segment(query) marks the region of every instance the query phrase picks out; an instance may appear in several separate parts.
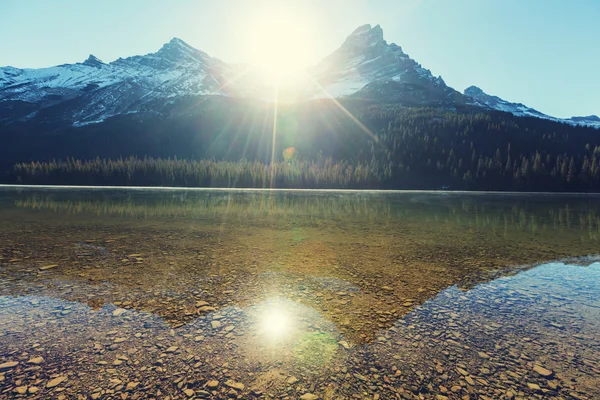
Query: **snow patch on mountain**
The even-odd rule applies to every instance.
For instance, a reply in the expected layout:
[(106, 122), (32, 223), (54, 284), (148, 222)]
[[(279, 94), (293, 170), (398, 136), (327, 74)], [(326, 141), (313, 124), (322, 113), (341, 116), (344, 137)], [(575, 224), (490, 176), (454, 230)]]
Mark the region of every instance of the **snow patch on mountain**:
[(103, 120), (111, 116), (132, 111), (132, 107), (156, 98), (165, 98), (188, 95), (204, 95), (208, 94), (229, 95), (227, 91), (222, 89), (225, 83), (236, 71), (221, 61), (210, 57), (205, 53), (190, 46), (180, 39), (175, 38), (163, 46), (158, 52), (146, 55), (121, 58), (107, 65), (91, 54), (85, 62), (38, 69), (22, 69), (7, 67), (0, 69), (0, 102), (11, 101), (20, 101), (39, 104), (40, 109), (81, 97), (80, 109), (72, 111), (68, 117), (74, 118), (75, 125)]
[(474, 86), (470, 86), (464, 90), (464, 95), (472, 98), (490, 108), (495, 110), (507, 112), (520, 117), (532, 117), (551, 120), (553, 121), (565, 123), (572, 125), (576, 125), (600, 128), (600, 118), (594, 115), (586, 117), (574, 117), (563, 119), (550, 116), (532, 108), (526, 106), (520, 103), (513, 103), (492, 95), (486, 93), (478, 87)]

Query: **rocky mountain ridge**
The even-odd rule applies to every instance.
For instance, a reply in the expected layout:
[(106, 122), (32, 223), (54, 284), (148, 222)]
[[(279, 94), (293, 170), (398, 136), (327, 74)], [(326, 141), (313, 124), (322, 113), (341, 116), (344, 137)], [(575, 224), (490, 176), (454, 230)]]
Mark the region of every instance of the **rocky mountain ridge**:
[(229, 64), (213, 57), (175, 37), (154, 53), (121, 58), (107, 64), (93, 55), (80, 63), (38, 69), (0, 68), (0, 124), (28, 121), (54, 121), (79, 126), (101, 122), (113, 116), (135, 113), (160, 113), (157, 103), (164, 105), (181, 98), (193, 96), (225, 96), (273, 101), (275, 92), (279, 101), (295, 102), (323, 98), (350, 98), (409, 106), (445, 107), (470, 106), (509, 112), (515, 115), (549, 119), (574, 125), (586, 125), (600, 127), (600, 119), (596, 116), (561, 119), (552, 117), (518, 103), (512, 103), (487, 94), (473, 86), (461, 93), (448, 86), (440, 76), (436, 77), (408, 55), (397, 44), (385, 42), (381, 26), (362, 25), (350, 34), (339, 48), (314, 66), (294, 73), (291, 79), (285, 79), (275, 91), (272, 82), (266, 74), (246, 65)]

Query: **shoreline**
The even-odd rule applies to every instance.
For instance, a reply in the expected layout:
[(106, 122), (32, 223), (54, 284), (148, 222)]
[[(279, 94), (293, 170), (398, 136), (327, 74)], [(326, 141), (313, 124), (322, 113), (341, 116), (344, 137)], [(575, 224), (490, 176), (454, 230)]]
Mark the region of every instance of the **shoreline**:
[(238, 188), (216, 187), (187, 187), (165, 186), (108, 186), (66, 185), (36, 185), (14, 184), (0, 184), (0, 189), (12, 188), (21, 189), (45, 189), (58, 190), (69, 189), (92, 190), (154, 190), (177, 191), (210, 191), (221, 192), (225, 191), (246, 192), (322, 192), (334, 193), (336, 192), (343, 193), (376, 193), (381, 194), (385, 193), (406, 194), (422, 193), (431, 194), (450, 195), (454, 194), (465, 195), (546, 195), (569, 196), (581, 196), (600, 197), (600, 192), (536, 192), (526, 191), (522, 192), (514, 191), (484, 191), (421, 189), (318, 189), (296, 188)]

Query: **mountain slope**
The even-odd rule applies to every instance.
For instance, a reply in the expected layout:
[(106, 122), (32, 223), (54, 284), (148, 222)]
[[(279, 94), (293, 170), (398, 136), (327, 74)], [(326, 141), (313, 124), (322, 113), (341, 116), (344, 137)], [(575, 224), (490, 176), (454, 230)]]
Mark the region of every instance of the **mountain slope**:
[[(158, 52), (146, 55), (121, 58), (109, 64), (104, 63), (92, 55), (83, 63), (67, 64), (49, 68), (37, 69), (20, 69), (8, 67), (0, 69), (0, 110), (6, 110), (9, 105), (28, 103), (35, 104), (35, 112), (12, 115), (13, 118), (29, 119), (35, 117), (40, 110), (61, 104), (65, 106), (55, 109), (60, 118), (71, 122), (75, 125), (101, 121), (110, 116), (139, 111), (139, 104), (158, 98), (168, 98), (185, 95), (228, 94), (222, 87), (230, 76), (236, 74), (234, 68), (188, 45), (180, 39), (175, 38), (161, 48)], [(0, 120), (12, 117), (1, 113)]]
[(401, 47), (393, 43), (389, 44), (383, 39), (383, 31), (380, 26), (363, 25), (355, 30), (344, 42), (342, 46), (308, 71), (323, 88), (315, 97), (336, 97), (352, 95), (356, 97), (410, 105), (461, 104), (468, 103), (467, 98), (445, 84), (441, 77), (434, 77), (431, 72), (404, 53)]
[(513, 103), (502, 99), (496, 96), (490, 95), (486, 93), (481, 89), (475, 86), (471, 86), (465, 89), (464, 94), (478, 101), (488, 107), (495, 110), (507, 112), (520, 117), (533, 117), (551, 120), (558, 122), (567, 123), (573, 125), (579, 125), (600, 128), (600, 117), (593, 115), (585, 117), (573, 117), (566, 119), (557, 118), (547, 115), (525, 105), (520, 103)]

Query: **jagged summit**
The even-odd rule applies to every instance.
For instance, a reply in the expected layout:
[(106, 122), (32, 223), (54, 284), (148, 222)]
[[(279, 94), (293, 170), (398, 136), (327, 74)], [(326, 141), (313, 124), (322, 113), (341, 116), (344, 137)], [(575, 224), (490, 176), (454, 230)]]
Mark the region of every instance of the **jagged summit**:
[(442, 79), (434, 77), (429, 70), (425, 69), (417, 62), (404, 53), (401, 47), (393, 43), (388, 43), (384, 40), (382, 28), (378, 25), (374, 26), (367, 24), (357, 28), (346, 39), (341, 47), (328, 56), (313, 69), (313, 76), (317, 76), (319, 81), (325, 84), (325, 92), (336, 97), (340, 96), (358, 94), (363, 98), (375, 99), (382, 99), (393, 102), (400, 102), (404, 99), (406, 104), (426, 104), (430, 101), (441, 102), (448, 104), (462, 103), (462, 95), (451, 88), (447, 87)]
[(89, 55), (89, 56), (82, 64), (90, 66), (98, 67), (99, 66), (105, 65), (101, 60), (92, 54)]
[(348, 37), (362, 37), (367, 36), (372, 37), (378, 40), (383, 40), (383, 31), (380, 25), (378, 24), (373, 27), (369, 24), (365, 24), (360, 26), (353, 31)]
[(381, 46), (385, 46), (386, 43), (383, 37), (383, 31), (379, 24), (372, 28), (370, 24), (366, 24), (361, 26), (352, 32), (346, 39), (342, 46), (342, 48), (357, 50), (370, 47)]
[(169, 42), (165, 43), (159, 51), (164, 49), (168, 50), (179, 49), (189, 49), (198, 51), (198, 50), (194, 48), (180, 38), (174, 37)]
[(203, 61), (211, 58), (208, 54), (191, 46), (181, 39), (175, 37), (163, 45), (155, 55), (163, 57), (173, 61), (180, 61), (183, 59), (193, 59), (199, 61)]

